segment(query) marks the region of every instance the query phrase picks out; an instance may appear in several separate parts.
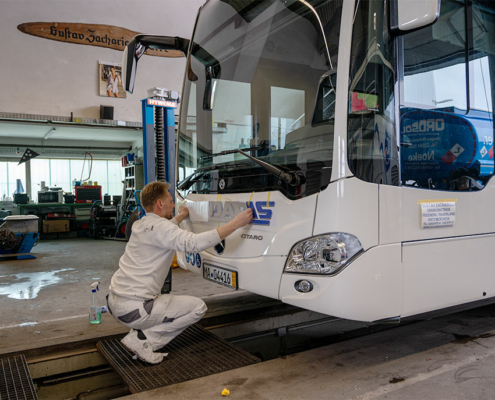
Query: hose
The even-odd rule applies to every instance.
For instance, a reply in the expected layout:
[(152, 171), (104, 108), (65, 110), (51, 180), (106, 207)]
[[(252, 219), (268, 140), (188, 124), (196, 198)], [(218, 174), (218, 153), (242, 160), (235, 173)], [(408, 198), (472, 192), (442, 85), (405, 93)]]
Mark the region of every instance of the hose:
[[(89, 180), (91, 176), (93, 163), (93, 159), (92, 155), (88, 152), (85, 152), (84, 160), (83, 162), (83, 166), (81, 174), (81, 178), (80, 179), (81, 183)], [(89, 174), (88, 178), (83, 181), (82, 177), (83, 177), (85, 163), (86, 161), (87, 155), (89, 155), (91, 160), (89, 172)]]
[(155, 119), (155, 140), (156, 156), (155, 160), (156, 174), (156, 181), (165, 181), (166, 177), (165, 172), (165, 154), (164, 131), (164, 109), (160, 107), (154, 107)]

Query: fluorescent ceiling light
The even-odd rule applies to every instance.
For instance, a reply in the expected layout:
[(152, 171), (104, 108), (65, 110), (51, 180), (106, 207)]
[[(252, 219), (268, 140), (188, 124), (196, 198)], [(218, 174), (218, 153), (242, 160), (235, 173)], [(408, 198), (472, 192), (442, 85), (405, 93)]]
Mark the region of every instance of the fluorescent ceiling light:
[(55, 132), (56, 130), (56, 128), (52, 128), (44, 137), (43, 140), (49, 139)]

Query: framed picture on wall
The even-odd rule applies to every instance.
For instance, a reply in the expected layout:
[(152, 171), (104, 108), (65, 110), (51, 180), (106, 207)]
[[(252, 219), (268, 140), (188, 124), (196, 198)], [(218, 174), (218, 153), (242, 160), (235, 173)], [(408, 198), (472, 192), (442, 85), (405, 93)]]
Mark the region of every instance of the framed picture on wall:
[(122, 64), (112, 62), (98, 61), (98, 69), (99, 91), (99, 95), (103, 97), (109, 97), (126, 98), (126, 93), (122, 85)]

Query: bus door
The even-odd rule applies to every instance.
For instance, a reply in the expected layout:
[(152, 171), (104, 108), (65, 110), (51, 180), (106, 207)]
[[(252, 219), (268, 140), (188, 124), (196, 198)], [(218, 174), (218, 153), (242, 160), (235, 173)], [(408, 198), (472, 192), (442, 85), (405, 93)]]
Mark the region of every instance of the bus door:
[(495, 271), (490, 251), (495, 244), (495, 219), (492, 211), (495, 194), (493, 134), (493, 101), (495, 90), (495, 3), (484, 0), (442, 0), (439, 20), (433, 25), (403, 36), (400, 40), (399, 54), (401, 79), (400, 96), (400, 152), (402, 197), (398, 200), (402, 208), (403, 316), (411, 315), (495, 296)]

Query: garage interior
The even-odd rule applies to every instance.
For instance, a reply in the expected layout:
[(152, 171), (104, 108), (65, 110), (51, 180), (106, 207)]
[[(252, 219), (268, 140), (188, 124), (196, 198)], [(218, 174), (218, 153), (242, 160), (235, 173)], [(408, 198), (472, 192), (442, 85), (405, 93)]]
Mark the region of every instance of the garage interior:
[[(492, 298), (481, 299), (477, 304), (402, 320), (398, 317), (366, 322), (341, 318), (292, 305), (284, 301), (213, 281), (189, 270), (175, 258), (161, 293), (200, 297), (209, 308), (204, 317), (160, 351), (169, 354), (161, 364), (151, 365), (139, 359), (119, 342), (130, 330), (110, 314), (106, 296), (141, 209), (140, 193), (147, 182), (155, 181), (155, 138), (152, 111), (161, 107), (169, 124), (165, 124), (166, 172), (175, 186), (191, 172), (187, 167), (175, 168), (180, 116), (184, 76), (195, 77), (184, 56), (150, 47), (140, 60), (133, 94), (124, 91), (124, 48), (135, 35), (148, 34), (191, 39), (198, 11), (205, 0), (147, 0), (74, 2), (54, 0), (25, 1), (3, 0), (0, 5), (0, 31), (8, 40), (2, 40), (0, 110), (0, 399), (89, 400), (126, 399), (206, 399), (228, 397), (235, 399), (486, 399), (495, 397), (495, 307)], [(312, 88), (311, 97), (303, 92), (307, 80), (297, 68), (284, 78), (298, 82), (287, 90), (285, 79), (269, 64), (267, 75), (278, 83), (269, 90), (262, 79), (247, 90), (244, 82), (227, 90), (260, 95), (267, 110), (277, 103), (289, 117), (259, 110), (259, 121), (269, 121), (275, 145), (263, 147), (268, 152), (292, 145), (279, 133), (290, 125), (299, 128), (320, 87)], [(215, 0), (211, 3), (233, 3), (232, 8), (245, 13), (242, 20), (231, 17), (236, 30), (251, 18), (251, 12), (262, 12), (272, 5), (297, 2), (251, 1)], [(187, 130), (201, 138), (200, 127), (218, 135), (228, 131), (227, 112), (209, 122), (186, 115)], [(90, 324), (94, 285), (102, 323)], [(234, 128), (257, 133), (260, 123), (248, 118)], [(236, 136), (235, 152), (261, 143), (248, 143), (249, 138)], [(332, 86), (334, 68), (318, 83)], [(202, 268), (194, 253), (186, 253), (187, 262)], [(283, 50), (269, 42), (266, 47), (271, 54), (283, 54)], [(200, 98), (192, 109), (213, 107)], [(149, 98), (165, 102), (145, 110)], [(220, 78), (218, 69), (198, 79)], [(228, 101), (217, 96), (217, 106), (228, 108)], [(270, 205), (270, 193), (257, 203)], [(261, 240), (257, 235), (242, 238), (247, 242)], [(264, 288), (266, 275), (255, 279)], [(255, 192), (247, 193), (248, 209)], [(324, 44), (337, 53), (336, 43)], [(305, 293), (295, 288), (294, 294), (302, 298)], [(232, 160), (238, 162), (244, 157), (236, 153)], [(154, 96), (165, 91), (167, 98)], [(326, 1), (309, 1), (317, 6)]]

